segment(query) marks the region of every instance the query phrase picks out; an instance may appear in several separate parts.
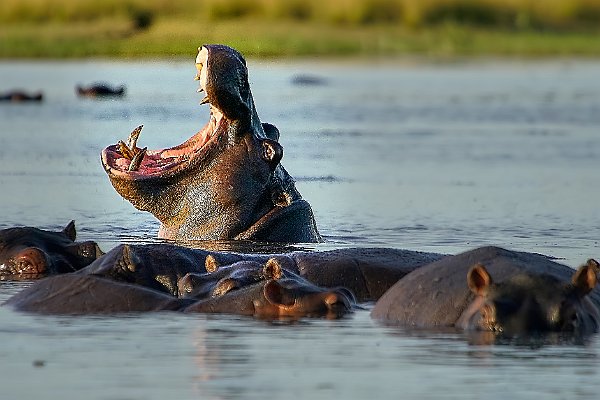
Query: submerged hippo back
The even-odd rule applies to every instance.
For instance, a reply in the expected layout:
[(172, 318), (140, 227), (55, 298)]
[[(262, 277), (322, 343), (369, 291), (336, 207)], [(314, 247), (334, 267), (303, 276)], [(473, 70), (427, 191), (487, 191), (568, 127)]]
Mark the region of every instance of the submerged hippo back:
[[(516, 252), (494, 247), (483, 247), (454, 256), (450, 256), (422, 267), (408, 274), (385, 293), (376, 304), (372, 312), (372, 318), (388, 323), (416, 327), (453, 327), (475, 298), (467, 284), (467, 275), (472, 266), (479, 263), (484, 265), (495, 282), (502, 282), (522, 273), (551, 276), (563, 282), (570, 282), (574, 272), (572, 268), (553, 262), (550, 258), (537, 254)], [(589, 295), (590, 301), (600, 304), (600, 290), (596, 287)]]

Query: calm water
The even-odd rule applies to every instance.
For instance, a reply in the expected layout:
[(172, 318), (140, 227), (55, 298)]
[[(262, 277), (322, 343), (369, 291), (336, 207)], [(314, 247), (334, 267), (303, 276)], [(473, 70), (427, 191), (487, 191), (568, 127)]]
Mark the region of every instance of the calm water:
[[(323, 249), (351, 246), (380, 246), (453, 253), (488, 244), (553, 255), (574, 267), (589, 257), (600, 257), (600, 61), (523, 63), (491, 62), (455, 65), (283, 63), (249, 62), (251, 83), (260, 119), (277, 124), (281, 131), (285, 165), (305, 198), (311, 203), (326, 243), (310, 248)], [(122, 399), (373, 398), (514, 398), (575, 399), (597, 398), (600, 387), (600, 338), (597, 334), (584, 344), (475, 346), (461, 334), (405, 332), (373, 323), (365, 310), (339, 321), (305, 320), (295, 323), (269, 323), (248, 318), (161, 313), (118, 317), (51, 317), (22, 315), (0, 307), (0, 398)], [(113, 191), (98, 160), (101, 148), (125, 138), (139, 123), (145, 125), (139, 144), (152, 148), (178, 145), (208, 120), (208, 106), (198, 106), (193, 60), (173, 63), (61, 62), (0, 62), (0, 89), (44, 90), (47, 100), (41, 104), (0, 104), (0, 229), (21, 224), (57, 229), (75, 218), (80, 239), (95, 239), (105, 251), (122, 242), (154, 241), (158, 225), (151, 215), (137, 211)], [(73, 86), (100, 80), (129, 86), (124, 100), (93, 101), (76, 99)], [(299, 73), (324, 78), (324, 86), (295, 86), (291, 79)], [(22, 288), (24, 284), (1, 282), (0, 302)]]

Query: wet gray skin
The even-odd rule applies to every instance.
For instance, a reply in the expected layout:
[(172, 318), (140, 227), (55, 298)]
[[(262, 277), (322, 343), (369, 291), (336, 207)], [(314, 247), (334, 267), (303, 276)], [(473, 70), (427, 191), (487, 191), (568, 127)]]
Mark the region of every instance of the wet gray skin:
[(222, 294), (217, 294), (207, 299), (196, 302), (184, 309), (184, 312), (193, 313), (220, 313), (244, 315), (251, 315), (262, 318), (284, 318), (317, 317), (338, 318), (351, 311), (355, 304), (353, 296), (348, 290), (343, 288), (327, 289), (316, 286), (301, 278), (282, 278), (274, 279), (259, 280), (253, 283), (247, 281), (245, 286), (226, 291)]
[(202, 102), (210, 104), (210, 120), (200, 131), (185, 142), (172, 148), (153, 150), (138, 148), (137, 144), (140, 128), (136, 128), (128, 141), (109, 146), (102, 153), (102, 162), (112, 184), (119, 194), (129, 201), (138, 209), (152, 213), (161, 223), (159, 237), (180, 240), (213, 240), (236, 239), (291, 243), (320, 241), (312, 211), (295, 187), (294, 181), (280, 163), (284, 150), (278, 142), (279, 132), (275, 126), (261, 123), (256, 110), (248, 81), (248, 72), (244, 58), (234, 49), (220, 45), (205, 45), (200, 48), (196, 63), (200, 89), (206, 96)]
[(193, 300), (179, 299), (158, 291), (141, 286), (113, 280), (102, 276), (75, 274), (64, 274), (46, 278), (36, 282), (9, 299), (3, 304), (19, 311), (41, 314), (85, 315), (94, 314), (114, 314), (156, 311), (177, 311), (191, 304)]
[[(133, 245), (126, 244), (117, 246), (100, 259), (78, 273), (83, 274), (92, 274), (147, 287), (176, 296), (190, 295), (190, 291), (180, 289), (180, 279), (190, 272), (189, 282), (207, 281), (206, 291), (210, 292), (215, 282), (229, 275), (242, 279), (256, 279), (252, 276), (259, 276), (264, 265), (270, 258), (274, 258), (284, 270), (301, 276), (319, 287), (346, 287), (354, 294), (359, 302), (372, 301), (378, 298), (399, 279), (417, 267), (441, 259), (444, 255), (384, 248), (352, 248), (318, 252), (296, 251), (279, 254), (255, 254), (228, 252), (218, 252), (167, 244)], [(220, 267), (210, 266), (210, 259)], [(258, 271), (254, 275), (248, 271)], [(213, 274), (207, 274), (212, 268)], [(200, 283), (191, 286), (200, 287)]]
[(192, 272), (188, 273), (177, 282), (178, 290), (178, 296), (184, 298), (192, 298), (201, 299), (221, 296), (233, 290), (239, 289), (252, 284), (270, 279), (280, 279), (285, 271), (275, 257), (270, 259), (266, 263), (262, 264), (256, 261), (241, 261), (225, 266), (219, 266), (214, 256), (208, 254), (205, 264), (206, 273)]
[(553, 332), (565, 332), (586, 334), (598, 331), (600, 324), (600, 291), (596, 284), (598, 264), (591, 259), (577, 271), (558, 263), (543, 255), (511, 251), (495, 247), (484, 247), (453, 256), (449, 256), (411, 272), (389, 289), (377, 302), (372, 312), (372, 317), (388, 324), (420, 328), (454, 327), (461, 330), (490, 332), (495, 335), (512, 336)]
[(35, 279), (49, 275), (77, 271), (90, 264), (103, 254), (96, 243), (92, 241), (76, 242), (76, 229), (74, 221), (70, 221), (63, 230), (57, 231), (44, 230), (33, 227), (17, 227), (0, 230), (0, 280), (22, 280)]
[[(177, 311), (211, 313), (226, 313), (244, 315), (253, 315), (263, 318), (284, 318), (317, 317), (338, 318), (351, 311), (356, 303), (351, 292), (344, 288), (327, 289), (319, 287), (288, 271), (284, 271), (273, 257), (263, 265), (252, 261), (242, 261), (223, 268), (224, 277), (214, 271), (203, 274), (212, 277), (212, 290), (200, 293), (196, 291), (194, 297), (178, 298), (160, 291), (137, 284), (114, 280), (109, 277), (92, 274), (67, 274), (43, 280), (13, 296), (5, 304), (21, 311), (48, 314), (106, 314), (157, 311)], [(180, 281), (187, 281), (191, 275), (187, 274)]]
[(381, 248), (343, 249), (321, 252), (296, 251), (284, 254), (264, 255), (206, 251), (168, 244), (136, 245), (119, 245), (85, 268), (72, 274), (66, 274), (64, 279), (42, 280), (10, 299), (7, 304), (18, 310), (42, 313), (60, 313), (71, 314), (129, 312), (156, 310), (181, 310), (201, 300), (205, 302), (197, 306), (196, 312), (219, 312), (276, 317), (316, 315), (332, 317), (347, 312), (356, 301), (361, 302), (373, 300), (408, 272), (430, 261), (440, 259), (442, 255)]
[(346, 290), (340, 289), (331, 290), (317, 287), (305, 281), (276, 280), (272, 279), (260, 281), (206, 300), (182, 299), (142, 286), (116, 281), (95, 275), (65, 274), (43, 279), (12, 297), (4, 304), (20, 311), (44, 314), (114, 314), (156, 311), (182, 311), (190, 313), (223, 313), (243, 315), (252, 315), (263, 318), (283, 318), (320, 317), (337, 318), (352, 311), (353, 301)]
[(549, 274), (536, 275), (529, 273), (518, 274), (505, 281), (496, 284), (484, 266), (478, 263), (470, 269), (467, 275), (467, 284), (475, 296), (475, 300), (462, 314), (456, 324), (461, 329), (488, 331), (513, 335), (525, 332), (579, 332), (588, 333), (597, 332), (600, 325), (600, 316), (598, 308), (586, 297), (596, 285), (599, 264), (591, 258), (587, 263), (574, 272), (570, 282), (565, 282)]

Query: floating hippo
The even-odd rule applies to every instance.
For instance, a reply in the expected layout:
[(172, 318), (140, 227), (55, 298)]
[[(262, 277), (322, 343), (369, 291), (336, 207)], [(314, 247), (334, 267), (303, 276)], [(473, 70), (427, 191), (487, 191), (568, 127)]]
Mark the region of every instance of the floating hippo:
[[(175, 296), (180, 296), (180, 279), (190, 272), (203, 274), (216, 269), (210, 279), (216, 281), (228, 274), (232, 264), (241, 269), (245, 264), (249, 268), (264, 264), (270, 259), (276, 260), (285, 270), (301, 276), (317, 286), (324, 287), (333, 287), (342, 286), (354, 293), (359, 302), (376, 300), (399, 279), (416, 268), (444, 257), (440, 254), (383, 248), (353, 248), (311, 252), (301, 251), (279, 254), (249, 254), (209, 251), (168, 244), (130, 245), (126, 244), (117, 246), (100, 259), (77, 273), (82, 274), (91, 274), (143, 286)], [(218, 268), (211, 264), (223, 265)]]
[[(228, 268), (229, 276), (221, 279), (213, 279), (215, 290), (202, 294), (196, 293), (194, 297), (177, 298), (169, 294), (140, 285), (112, 279), (106, 276), (77, 273), (52, 277), (39, 281), (10, 298), (5, 304), (13, 307), (18, 310), (46, 314), (106, 314), (155, 311), (181, 311), (189, 313), (224, 313), (244, 315), (254, 315), (261, 318), (318, 317), (337, 318), (351, 311), (355, 303), (352, 294), (345, 288), (329, 289), (321, 288), (288, 271), (284, 272), (276, 260), (270, 258), (265, 265), (252, 265), (257, 263), (247, 261), (242, 269)], [(187, 279), (190, 275), (186, 275), (183, 280)]]
[(77, 85), (75, 90), (77, 95), (80, 97), (98, 98), (115, 97), (121, 97), (125, 95), (125, 86), (122, 85), (118, 87), (111, 87), (110, 85), (103, 83), (97, 83), (86, 87), (79, 85)]
[(248, 72), (244, 58), (234, 49), (220, 45), (205, 45), (200, 48), (196, 59), (197, 75), (200, 85), (199, 92), (205, 92), (206, 96), (200, 104), (210, 103), (210, 121), (197, 133), (180, 145), (166, 149), (152, 150), (136, 147), (141, 126), (134, 130), (127, 141), (109, 146), (102, 151), (102, 163), (116, 191), (140, 210), (151, 212), (161, 223), (158, 237), (179, 240), (225, 240), (234, 239), (292, 243), (321, 241), (311, 208), (296, 189), (294, 181), (280, 163), (284, 151), (278, 142), (279, 132), (273, 125), (262, 124), (256, 111), (248, 81)]
[[(88, 266), (61, 279), (46, 279), (33, 285), (6, 302), (19, 310), (46, 313), (102, 313), (181, 309), (192, 307), (187, 311), (251, 314), (252, 307), (259, 307), (256, 313), (264, 316), (337, 315), (338, 309), (345, 310), (345, 305), (374, 300), (401, 277), (419, 266), (441, 258), (442, 255), (390, 249), (342, 249), (320, 252), (295, 252), (273, 255), (212, 252), (168, 244), (151, 244), (147, 245), (119, 245)], [(296, 306), (291, 306), (294, 297)], [(145, 304), (135, 304), (136, 300)]]
[(219, 267), (218, 263), (213, 255), (207, 255), (205, 263), (206, 272), (202, 273), (196, 272), (192, 272), (188, 273), (177, 281), (178, 296), (182, 298), (195, 298), (200, 299), (217, 297), (235, 289), (247, 286), (257, 282), (272, 279), (276, 280), (281, 278), (285, 271), (286, 275), (291, 275), (292, 273), (282, 268), (280, 263), (274, 258), (270, 258), (264, 265), (256, 261), (239, 261), (224, 267)]
[(16, 310), (44, 314), (70, 314), (74, 315), (97, 314), (107, 314), (158, 311), (177, 311), (194, 303), (191, 299), (179, 299), (167, 294), (142, 286), (117, 281), (101, 276), (78, 274), (64, 274), (45, 278), (24, 289), (7, 300), (4, 305), (12, 307)]
[(0, 93), (0, 101), (5, 101), (18, 103), (19, 102), (39, 102), (43, 100), (43, 92), (38, 92), (31, 94), (22, 91), (14, 90), (16, 91), (11, 91), (3, 93)]
[(282, 267), (277, 258), (270, 258), (263, 264), (256, 261), (241, 261), (220, 268), (215, 258), (209, 254), (205, 262), (206, 273), (188, 273), (178, 281), (179, 297), (204, 300), (195, 303), (184, 310), (188, 312), (217, 313), (230, 313), (270, 318), (279, 317), (324, 316), (330, 318), (337, 318), (352, 310), (356, 302), (353, 294), (345, 288), (324, 289), (311, 283), (298, 275)]
[(76, 230), (74, 221), (70, 221), (62, 231), (49, 231), (31, 227), (17, 227), (0, 230), (0, 280), (15, 280), (36, 279), (47, 275), (71, 272), (84, 268), (103, 254), (96, 243), (92, 241), (76, 242)]
[(575, 332), (583, 334), (599, 331), (600, 323), (600, 290), (595, 287), (599, 269), (597, 261), (591, 260), (577, 271), (557, 263), (542, 255), (510, 251), (495, 247), (483, 247), (454, 256), (450, 256), (422, 267), (408, 274), (385, 293), (379, 300), (372, 311), (372, 317), (390, 324), (421, 328), (444, 327), (500, 333), (510, 336), (526, 333), (561, 332)]
[(246, 286), (229, 291), (222, 295), (213, 296), (204, 300), (196, 302), (184, 309), (185, 312), (215, 313), (222, 313), (244, 315), (252, 315), (262, 318), (283, 318), (316, 317), (338, 318), (351, 311), (354, 305), (354, 299), (351, 293), (344, 288), (326, 289), (313, 285), (298, 276), (299, 280), (289, 278), (260, 280), (254, 283), (246, 282)]

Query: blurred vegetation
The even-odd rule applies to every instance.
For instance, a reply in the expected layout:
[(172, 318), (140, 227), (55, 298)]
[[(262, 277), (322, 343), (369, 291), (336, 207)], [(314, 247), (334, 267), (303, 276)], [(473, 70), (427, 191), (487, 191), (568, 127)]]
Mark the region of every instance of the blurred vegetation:
[(160, 56), (189, 55), (202, 43), (217, 42), (232, 45), (246, 54), (257, 56), (358, 55), (388, 55), (421, 54), (436, 56), (477, 55), (600, 55), (600, 0), (261, 0), (1, 0), (0, 5), (0, 57)]

